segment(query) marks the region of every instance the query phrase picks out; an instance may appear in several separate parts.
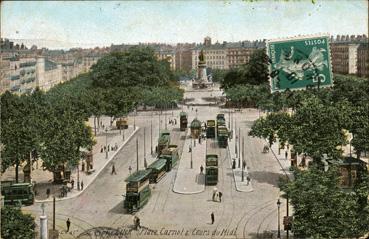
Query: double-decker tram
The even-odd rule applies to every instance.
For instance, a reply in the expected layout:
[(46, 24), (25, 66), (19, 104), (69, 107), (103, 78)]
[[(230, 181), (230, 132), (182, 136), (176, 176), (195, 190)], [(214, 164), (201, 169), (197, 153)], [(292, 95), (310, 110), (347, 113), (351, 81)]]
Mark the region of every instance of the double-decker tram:
[(128, 212), (133, 212), (138, 210), (144, 206), (148, 201), (151, 195), (151, 190), (149, 186), (149, 176), (151, 172), (151, 170), (139, 170), (128, 177), (125, 181), (127, 182), (126, 187), (126, 193), (124, 203), (124, 208), (126, 208)]
[(150, 171), (151, 170), (149, 177), (149, 182), (152, 183), (157, 183), (166, 173), (166, 168), (167, 160), (163, 158), (159, 158), (147, 167)]
[(185, 131), (188, 125), (187, 113), (182, 111), (181, 113), (180, 111), (180, 131)]
[(228, 144), (228, 139), (229, 135), (228, 128), (227, 130), (226, 126), (219, 126), (218, 129), (217, 136), (218, 144), (220, 148), (227, 148)]
[(163, 149), (164, 149), (170, 145), (170, 131), (168, 130), (161, 130), (160, 135), (158, 141), (158, 145), (157, 152), (159, 156), (161, 154)]
[(206, 135), (207, 138), (215, 138), (215, 120), (207, 120)]
[(4, 203), (7, 204), (12, 204), (19, 203), (27, 205), (30, 205), (34, 203), (34, 199), (35, 197), (33, 189), (33, 185), (30, 183), (16, 183), (12, 181), (2, 181), (1, 184), (1, 195), (4, 196)]
[(208, 185), (216, 185), (218, 181), (218, 155), (214, 154), (207, 154), (206, 157), (205, 177), (205, 184)]
[(164, 158), (166, 161), (166, 170), (169, 171), (176, 165), (179, 159), (178, 146), (176, 145), (169, 145), (168, 147), (163, 150), (162, 149), (162, 153), (159, 158)]

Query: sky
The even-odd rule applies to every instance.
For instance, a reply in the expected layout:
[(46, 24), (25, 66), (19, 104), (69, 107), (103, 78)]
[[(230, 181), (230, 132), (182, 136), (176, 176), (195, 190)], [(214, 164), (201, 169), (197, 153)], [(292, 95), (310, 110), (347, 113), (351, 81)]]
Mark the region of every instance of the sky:
[(19, 39), (15, 42), (23, 42), (29, 47), (34, 44), (52, 49), (66, 49), (72, 47), (82, 47), (109, 46), (113, 44), (130, 44), (156, 42), (175, 44), (181, 42), (198, 43), (203, 42), (203, 37), (210, 36), (213, 42), (271, 39), (321, 33), (328, 33), (332, 35), (368, 34), (368, 0), (304, 0), (276, 1), (272, 0), (216, 1), (178, 1), (169, 0), (165, 1), (42, 1), (6, 1), (1, 3), (1, 38)]

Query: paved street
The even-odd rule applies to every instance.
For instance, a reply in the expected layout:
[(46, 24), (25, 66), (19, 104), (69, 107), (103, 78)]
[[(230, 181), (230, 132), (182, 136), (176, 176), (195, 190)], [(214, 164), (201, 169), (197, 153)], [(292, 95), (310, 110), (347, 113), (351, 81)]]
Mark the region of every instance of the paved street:
[[(254, 120), (259, 117), (259, 111), (252, 109), (244, 109), (232, 115), (234, 120), (231, 125), (241, 127), (241, 134), (244, 138), (245, 149), (244, 153), (253, 190), (249, 192), (244, 192), (236, 190), (234, 175), (231, 168), (229, 151), (225, 149), (219, 149), (215, 140), (211, 149), (219, 155), (220, 165), (218, 188), (223, 194), (222, 202), (212, 202), (212, 195), (213, 187), (206, 186), (204, 191), (196, 194), (187, 195), (175, 193), (173, 189), (175, 181), (181, 167), (177, 166), (162, 179), (158, 184), (152, 185), (152, 196), (146, 206), (135, 214), (141, 219), (142, 228), (137, 231), (132, 230), (133, 219), (131, 214), (126, 214), (123, 209), (123, 194), (125, 194), (125, 179), (129, 174), (128, 168), (136, 169), (136, 136), (139, 140), (139, 167), (143, 169), (143, 130), (146, 126), (146, 153), (148, 164), (154, 157), (150, 157), (151, 145), (150, 124), (153, 119), (153, 145), (155, 149), (159, 130), (158, 126), (159, 118), (157, 112), (139, 112), (135, 119), (136, 124), (140, 129), (115, 156), (111, 162), (115, 164), (117, 175), (111, 175), (111, 169), (110, 164), (101, 172), (96, 180), (78, 197), (56, 203), (56, 227), (62, 234), (60, 238), (84, 238), (81, 234), (99, 230), (103, 227), (108, 227), (110, 231), (119, 229), (121, 234), (128, 238), (265, 238), (264, 231), (273, 232), (275, 239), (277, 227), (277, 207), (276, 203), (279, 196), (279, 190), (277, 184), (278, 178), (283, 172), (273, 153), (261, 153), (265, 142), (259, 139), (248, 137), (247, 133)], [(189, 114), (189, 123), (197, 116), (201, 122), (211, 118), (215, 119), (217, 113), (225, 113), (227, 123), (229, 115), (227, 110), (223, 110), (217, 107), (201, 106), (183, 107)], [(174, 126), (167, 124), (167, 128), (172, 129), (172, 142), (179, 145), (180, 152), (189, 152), (185, 145), (185, 132), (179, 131), (179, 124)], [(36, 203), (32, 206), (23, 209), (32, 213), (37, 217), (41, 214), (40, 204)], [(49, 228), (52, 228), (52, 203), (46, 203), (46, 211), (49, 221)], [(211, 91), (202, 91), (196, 96), (196, 92), (191, 92), (191, 96), (202, 97), (210, 97)], [(65, 221), (69, 217), (72, 223), (71, 231), (67, 234)], [(285, 203), (282, 199), (281, 216), (285, 215)], [(210, 215), (212, 211), (215, 216), (215, 224), (211, 225)], [(180, 110), (173, 110), (173, 117), (178, 117)], [(167, 111), (167, 121), (172, 116), (171, 111)], [(165, 127), (163, 114), (161, 128)], [(183, 180), (193, 180), (191, 177)], [(194, 170), (199, 173), (199, 168)]]

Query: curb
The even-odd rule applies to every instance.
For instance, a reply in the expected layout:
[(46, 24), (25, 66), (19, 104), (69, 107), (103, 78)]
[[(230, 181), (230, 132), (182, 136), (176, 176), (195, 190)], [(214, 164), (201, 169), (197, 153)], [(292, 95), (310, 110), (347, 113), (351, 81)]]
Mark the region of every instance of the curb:
[[(177, 178), (178, 169), (179, 169), (179, 165), (178, 163), (178, 167), (176, 171), (175, 176), (173, 182), (174, 182), (173, 184), (172, 191), (175, 193), (184, 195), (188, 195), (201, 193), (205, 191), (206, 187), (204, 184), (204, 189), (202, 191), (190, 192), (186, 193), (178, 191), (177, 192), (174, 188), (175, 182)], [(180, 160), (179, 164), (180, 162), (181, 164), (182, 155), (184, 151), (184, 150), (183, 148)], [(187, 138), (187, 136), (189, 133), (188, 129), (187, 131), (186, 129), (186, 133), (185, 137)]]
[[(278, 162), (281, 168), (285, 174), (289, 179), (289, 180), (293, 180), (293, 176), (292, 178), (293, 175), (285, 170), (282, 165), (280, 161), (272, 148), (271, 146), (270, 149), (270, 150), (275, 158)], [(265, 141), (268, 143), (266, 140)]]
[[(252, 192), (254, 190), (251, 183), (250, 184), (251, 189), (249, 190), (240, 190), (237, 186), (235, 175), (234, 170), (232, 169), (233, 177), (235, 185), (236, 191), (241, 192)], [(232, 168), (232, 157), (229, 146), (227, 147), (230, 158), (230, 167)], [(247, 175), (249, 172), (247, 171)], [(247, 169), (247, 168), (246, 166), (246, 171)]]
[[(122, 148), (128, 143), (135, 134), (139, 131), (140, 127), (136, 126), (136, 128), (132, 133), (123, 143), (111, 156), (105, 163), (96, 173), (89, 184), (81, 191), (80, 191), (76, 194), (70, 197), (60, 198), (55, 197), (55, 200), (58, 201), (62, 201), (74, 198), (78, 196), (84, 192), (95, 180), (97, 177), (101, 172), (110, 162), (121, 149)], [(51, 202), (54, 200), (52, 199), (47, 199), (45, 200), (37, 200), (33, 201), (36, 203)]]

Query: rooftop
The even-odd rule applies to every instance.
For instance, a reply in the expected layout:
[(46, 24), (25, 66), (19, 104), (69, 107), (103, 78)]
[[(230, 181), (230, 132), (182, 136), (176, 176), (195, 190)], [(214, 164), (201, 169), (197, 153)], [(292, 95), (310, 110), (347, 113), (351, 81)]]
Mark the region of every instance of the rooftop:
[(138, 182), (145, 178), (150, 174), (151, 170), (140, 170), (138, 171), (137, 171), (128, 177), (125, 181), (128, 182)]

